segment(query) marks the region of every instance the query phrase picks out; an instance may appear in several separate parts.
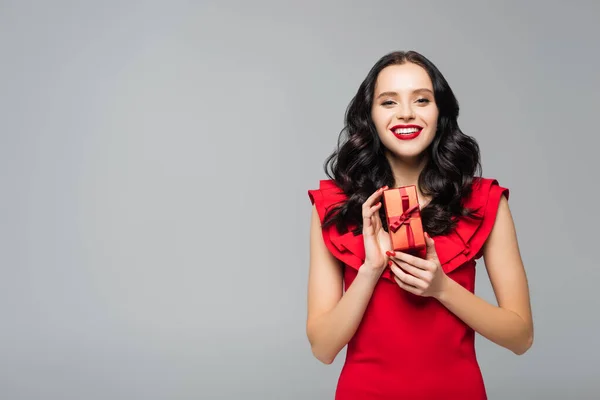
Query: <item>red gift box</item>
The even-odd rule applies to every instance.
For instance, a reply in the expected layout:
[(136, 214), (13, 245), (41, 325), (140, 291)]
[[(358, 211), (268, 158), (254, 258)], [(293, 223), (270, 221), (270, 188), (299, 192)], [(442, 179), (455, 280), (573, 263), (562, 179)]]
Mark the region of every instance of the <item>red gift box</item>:
[(404, 252), (411, 250), (418, 250), (426, 247), (426, 245), (417, 194), (416, 186), (412, 185), (383, 191), (383, 198), (388, 228), (393, 250)]

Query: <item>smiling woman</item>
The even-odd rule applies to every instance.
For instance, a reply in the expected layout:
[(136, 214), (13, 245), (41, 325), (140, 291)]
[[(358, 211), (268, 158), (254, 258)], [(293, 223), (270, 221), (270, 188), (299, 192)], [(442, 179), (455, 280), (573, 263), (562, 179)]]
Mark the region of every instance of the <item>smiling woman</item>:
[[(348, 344), (346, 360), (338, 381), (335, 399), (487, 399), (486, 391), (475, 353), (474, 336), (476, 332), (517, 354), (523, 354), (533, 343), (533, 327), (527, 281), (507, 200), (509, 192), (495, 180), (478, 177), (480, 167), (479, 148), (475, 140), (461, 131), (458, 125), (458, 103), (444, 77), (430, 61), (416, 52), (394, 52), (385, 56), (374, 65), (348, 107), (345, 130), (348, 139), (326, 160), (326, 172), (330, 179), (320, 181), (319, 188), (307, 191), (313, 206), (311, 225), (307, 331), (313, 354), (324, 363), (331, 364), (341, 349)], [(427, 245), (421, 252), (410, 254), (392, 250), (381, 200), (385, 189), (415, 185)], [(498, 302), (497, 307), (474, 295), (476, 259), (483, 256)]]
[[(426, 71), (421, 67), (411, 62), (397, 65), (390, 65), (381, 71), (376, 82), (375, 89), (376, 97), (372, 107), (372, 119), (381, 141), (386, 148), (397, 151), (389, 153), (411, 158), (418, 157), (432, 142), (437, 129), (438, 109), (433, 91), (433, 85)], [(410, 142), (400, 144), (397, 139), (409, 141)]]

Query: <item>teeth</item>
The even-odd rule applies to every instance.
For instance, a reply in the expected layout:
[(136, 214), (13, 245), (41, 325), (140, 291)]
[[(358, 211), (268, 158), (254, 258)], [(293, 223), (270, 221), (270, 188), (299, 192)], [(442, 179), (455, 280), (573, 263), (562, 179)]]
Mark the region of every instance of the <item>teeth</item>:
[(409, 134), (414, 133), (420, 130), (419, 128), (399, 128), (395, 130), (396, 135), (397, 134)]

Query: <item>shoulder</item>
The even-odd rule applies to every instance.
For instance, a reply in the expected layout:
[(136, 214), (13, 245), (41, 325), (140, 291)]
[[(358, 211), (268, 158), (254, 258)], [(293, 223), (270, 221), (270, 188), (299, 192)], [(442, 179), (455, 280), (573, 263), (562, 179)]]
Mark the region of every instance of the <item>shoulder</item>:
[[(509, 189), (500, 185), (497, 179), (492, 178), (476, 177), (472, 182), (470, 195), (464, 199), (464, 206), (473, 209), (483, 209), (479, 211), (486, 211), (484, 210), (488, 205), (497, 205), (503, 194), (508, 200), (509, 194)], [(478, 213), (483, 217), (486, 213)]]
[(499, 184), (498, 179), (480, 177), (473, 180), (471, 194), (464, 200), (464, 206), (473, 211), (473, 216), (462, 218), (458, 221), (456, 228), (457, 233), (463, 238), (465, 242), (472, 244), (476, 250), (475, 254), (480, 255), (479, 251), (482, 247), (490, 233), (494, 224), (500, 203), (503, 196), (508, 200), (509, 194), (509, 190)]
[(308, 195), (311, 202), (316, 208), (320, 218), (321, 222), (323, 221), (325, 214), (329, 209), (342, 203), (347, 199), (347, 196), (336, 182), (331, 179), (326, 180), (320, 180), (318, 188), (308, 190)]
[(437, 250), (439, 244), (438, 254), (446, 272), (450, 272), (471, 259), (477, 259), (482, 256), (482, 249), (490, 234), (494, 225), (500, 204), (503, 196), (508, 200), (509, 190), (505, 187), (501, 186), (497, 179), (480, 177), (473, 180), (471, 193), (463, 201), (463, 206), (472, 211), (472, 216), (459, 218), (454, 231), (435, 240)]
[(309, 195), (312, 201), (312, 195), (318, 192), (321, 192), (330, 195), (339, 194), (343, 194), (342, 190), (338, 183), (331, 179), (321, 180), (319, 182), (318, 188), (308, 190)]
[[(322, 229), (322, 235), (325, 245), (334, 256), (345, 264), (353, 268), (358, 269), (362, 263), (365, 257), (365, 253), (362, 235), (354, 235), (351, 229), (344, 232), (339, 232), (335, 223), (327, 227)], [(312, 204), (314, 205), (319, 216), (320, 222), (323, 223), (326, 213), (331, 209), (343, 204), (348, 197), (334, 180), (320, 180), (318, 188), (308, 190), (308, 195)]]

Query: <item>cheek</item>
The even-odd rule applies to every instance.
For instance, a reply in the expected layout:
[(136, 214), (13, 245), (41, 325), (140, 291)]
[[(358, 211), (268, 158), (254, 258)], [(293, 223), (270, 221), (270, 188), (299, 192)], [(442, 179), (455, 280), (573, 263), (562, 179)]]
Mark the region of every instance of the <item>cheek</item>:
[(372, 120), (374, 124), (378, 130), (386, 128), (388, 123), (386, 115), (386, 113), (381, 111), (382, 110), (372, 111), (371, 116)]
[(428, 125), (433, 128), (436, 128), (439, 114), (437, 110), (438, 109), (427, 110), (423, 115), (423, 118), (427, 121)]

